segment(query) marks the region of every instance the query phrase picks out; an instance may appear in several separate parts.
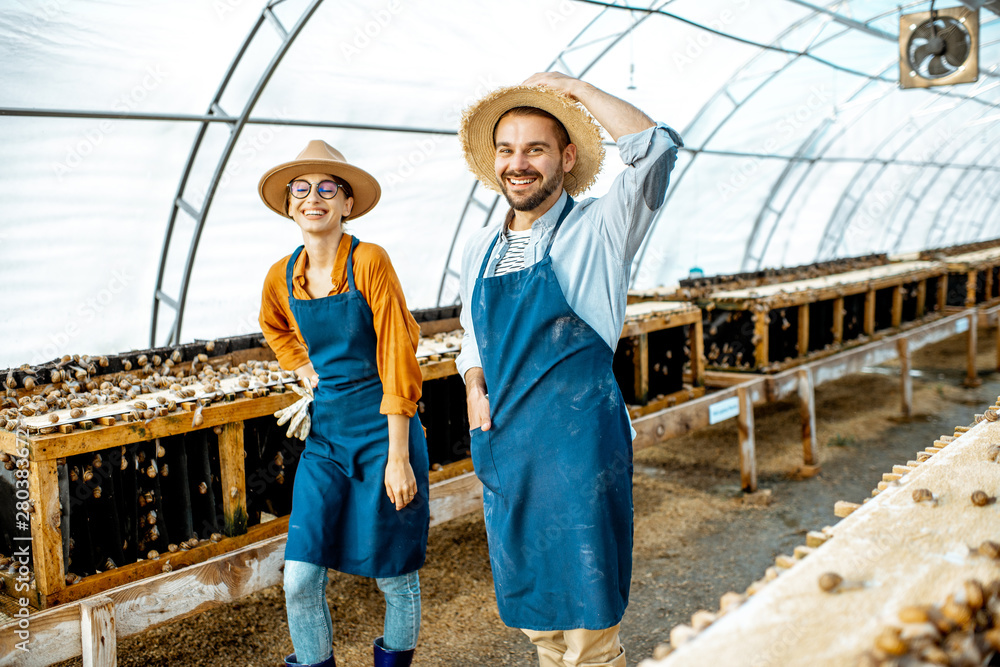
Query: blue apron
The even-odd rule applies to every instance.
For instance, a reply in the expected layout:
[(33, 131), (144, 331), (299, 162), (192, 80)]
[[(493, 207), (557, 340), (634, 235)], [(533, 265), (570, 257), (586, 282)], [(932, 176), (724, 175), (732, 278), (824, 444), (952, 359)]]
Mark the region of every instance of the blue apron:
[(398, 512), (386, 494), (384, 476), (388, 453), (388, 417), (379, 413), (383, 392), (376, 361), (376, 339), (371, 308), (354, 284), (353, 253), (359, 242), (355, 236), (352, 241), (347, 264), (348, 293), (304, 300), (293, 298), (293, 267), (304, 247), (299, 247), (288, 261), (286, 271), (291, 311), (308, 346), (309, 358), (320, 379), (310, 410), (312, 426), (296, 473), (285, 558), (317, 564), (346, 573), (370, 577), (392, 577), (418, 570), (424, 562), (429, 524), (427, 443), (419, 420), (415, 415), (409, 422), (409, 456), (419, 492), (410, 504)]
[(624, 401), (612, 370), (613, 350), (568, 304), (552, 267), (550, 247), (574, 200), (568, 199), (541, 260), (529, 268), (500, 276), (484, 277), (496, 238), (485, 255), (470, 306), (489, 396), (492, 425), (490, 431), (473, 430), (471, 449), (475, 469), (484, 486), (484, 509), (490, 557), (500, 615), (507, 626), (531, 630), (606, 629), (620, 622), (627, 604), (631, 573), (632, 527), (632, 454), (631, 435)]

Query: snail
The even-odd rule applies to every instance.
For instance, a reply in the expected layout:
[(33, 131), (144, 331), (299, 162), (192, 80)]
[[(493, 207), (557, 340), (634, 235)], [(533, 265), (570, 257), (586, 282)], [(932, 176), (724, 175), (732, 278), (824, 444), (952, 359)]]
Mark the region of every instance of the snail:
[(205, 344), (205, 348), (208, 353), (210, 353), (214, 352), (215, 348), (215, 342), (213, 341), (209, 341)]
[(980, 506), (984, 506), (988, 504), (994, 500), (994, 499), (987, 494), (981, 490), (976, 490), (971, 495), (971, 501), (973, 505)]

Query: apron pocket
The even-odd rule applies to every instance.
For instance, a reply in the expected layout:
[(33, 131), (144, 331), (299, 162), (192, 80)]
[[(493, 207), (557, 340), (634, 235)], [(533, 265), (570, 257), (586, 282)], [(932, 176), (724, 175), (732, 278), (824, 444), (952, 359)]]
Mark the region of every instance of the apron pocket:
[(470, 449), (475, 471), (479, 479), (487, 489), (497, 495), (502, 497), (502, 490), (498, 472), (493, 455), (490, 436), (491, 431), (483, 431), (480, 427), (470, 430)]

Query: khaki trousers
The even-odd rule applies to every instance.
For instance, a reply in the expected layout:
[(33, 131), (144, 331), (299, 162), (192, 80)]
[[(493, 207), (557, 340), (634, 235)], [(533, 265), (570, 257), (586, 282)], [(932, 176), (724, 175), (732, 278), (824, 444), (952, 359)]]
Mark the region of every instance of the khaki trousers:
[(626, 662), (624, 649), (619, 638), (620, 624), (603, 630), (592, 630), (578, 629), (563, 631), (547, 631), (522, 630), (536, 646), (539, 658), (539, 667), (625, 667)]

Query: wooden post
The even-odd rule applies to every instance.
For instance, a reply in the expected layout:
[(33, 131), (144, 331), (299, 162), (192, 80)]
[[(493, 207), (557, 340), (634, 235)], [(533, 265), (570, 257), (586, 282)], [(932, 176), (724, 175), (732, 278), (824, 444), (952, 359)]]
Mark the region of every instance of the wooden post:
[(225, 533), (230, 536), (246, 533), (247, 513), (244, 454), (244, 432), (242, 420), (222, 425), (218, 438), (225, 524)]
[(874, 289), (869, 289), (866, 294), (864, 312), (863, 330), (865, 335), (872, 336), (875, 330), (875, 310), (876, 294)]
[(797, 375), (798, 381), (798, 400), (802, 429), (802, 439), (804, 463), (808, 466), (816, 466), (818, 462), (817, 440), (815, 429), (816, 419), (814, 390), (812, 382), (811, 372), (808, 368), (798, 369)]
[(921, 318), (925, 315), (927, 290), (927, 280), (923, 279), (917, 284), (916, 305), (916, 318)]
[(901, 410), (904, 417), (909, 418), (912, 414), (912, 379), (910, 374), (911, 360), (908, 344), (908, 339), (902, 338), (897, 341), (897, 349), (900, 362), (901, 384)]
[(754, 347), (755, 369), (759, 370), (768, 365), (769, 361), (768, 333), (769, 333), (769, 310), (762, 310), (755, 314), (758, 316), (754, 322)]
[(977, 270), (970, 270), (967, 275), (966, 294), (965, 307), (971, 307), (975, 305), (976, 301), (976, 282)]
[(755, 451), (753, 407), (750, 394), (745, 387), (740, 387), (738, 391), (739, 413), (737, 418), (740, 447), (740, 464), (742, 489), (747, 492), (753, 492), (757, 490), (757, 476)]
[(691, 356), (690, 360), (692, 375), (692, 386), (697, 387), (705, 386), (705, 367), (706, 363), (704, 355), (703, 321), (699, 318), (692, 325), (689, 329), (689, 346)]
[(105, 596), (97, 596), (83, 600), (80, 604), (81, 624), (82, 662), (84, 667), (116, 667), (117, 663), (116, 646), (117, 637), (116, 632), (113, 600)]
[(634, 389), (635, 399), (638, 404), (644, 405), (648, 402), (649, 384), (649, 368), (648, 337), (648, 333), (642, 333), (633, 337), (631, 342), (633, 354), (634, 380)]
[(984, 303), (987, 303), (991, 301), (993, 288), (993, 273), (992, 266), (987, 266), (984, 270), (985, 275), (984, 286)]
[(808, 355), (809, 347), (809, 312), (810, 304), (803, 304), (798, 307), (798, 336), (797, 349), (799, 357)]
[(937, 297), (938, 311), (942, 313), (947, 303), (947, 287), (949, 279), (949, 274), (946, 273), (938, 278), (938, 292)]
[(904, 288), (901, 284), (893, 290), (893, 295), (891, 315), (891, 327), (899, 327), (902, 321), (902, 316), (903, 294)]
[(969, 322), (967, 344), (967, 375), (964, 385), (971, 387), (980, 386), (982, 382), (978, 375), (976, 365), (977, 339), (977, 330), (978, 318), (976, 310), (972, 310), (968, 316)]
[(997, 329), (996, 336), (996, 370), (1000, 372), (1000, 312), (995, 313)]
[(57, 465), (57, 460), (28, 461), (29, 490), (34, 503), (34, 510), (30, 516), (31, 534), (32, 542), (15, 542), (18, 546), (30, 543), (39, 607), (47, 607), (47, 597), (65, 588), (65, 579), (61, 525), (61, 517)]
[(844, 301), (843, 297), (837, 297), (834, 299), (833, 332), (833, 344), (838, 345), (842, 343), (843, 338), (844, 320), (845, 316)]

